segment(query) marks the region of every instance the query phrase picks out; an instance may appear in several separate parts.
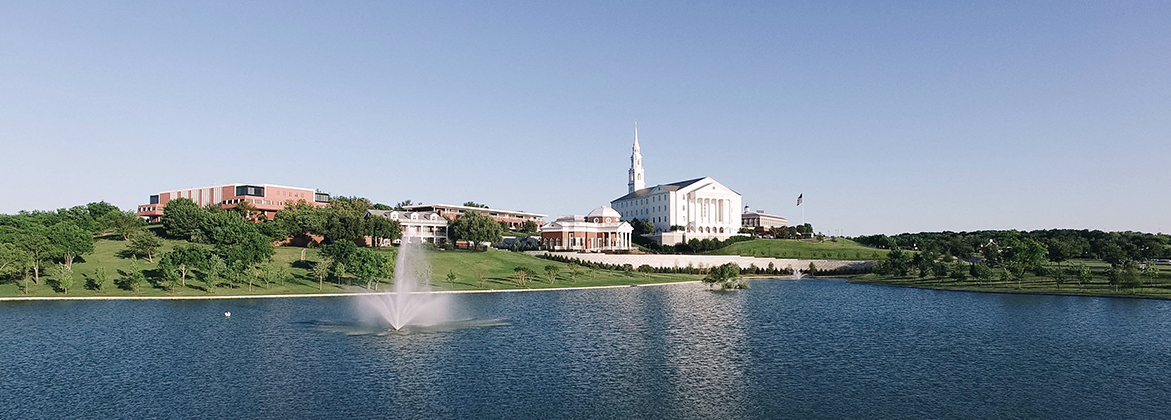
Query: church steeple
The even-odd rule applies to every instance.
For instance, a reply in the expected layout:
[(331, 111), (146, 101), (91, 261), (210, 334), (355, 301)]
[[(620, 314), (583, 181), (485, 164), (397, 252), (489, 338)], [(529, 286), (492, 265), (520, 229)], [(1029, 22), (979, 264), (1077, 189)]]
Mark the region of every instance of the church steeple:
[(642, 158), (638, 141), (637, 123), (635, 123), (635, 136), (631, 161), (631, 167), (628, 173), (628, 192), (634, 192), (645, 188), (644, 170), (642, 163)]

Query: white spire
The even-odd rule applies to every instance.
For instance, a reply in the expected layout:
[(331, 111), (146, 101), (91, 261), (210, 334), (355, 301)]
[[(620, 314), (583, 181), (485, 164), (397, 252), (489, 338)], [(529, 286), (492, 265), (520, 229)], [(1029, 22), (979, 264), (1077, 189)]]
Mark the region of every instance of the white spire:
[(635, 140), (632, 149), (631, 164), (631, 168), (628, 173), (628, 192), (634, 192), (645, 188), (644, 170), (641, 162), (642, 158), (638, 141), (637, 124), (635, 122)]
[(635, 137), (633, 149), (636, 151), (640, 150), (639, 144), (638, 141), (638, 137), (637, 122), (635, 122)]

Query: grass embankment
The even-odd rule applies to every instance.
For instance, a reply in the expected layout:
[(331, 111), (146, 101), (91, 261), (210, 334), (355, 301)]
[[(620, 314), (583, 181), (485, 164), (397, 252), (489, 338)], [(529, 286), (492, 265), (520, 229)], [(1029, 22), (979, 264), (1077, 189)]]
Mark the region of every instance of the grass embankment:
[[(150, 281), (143, 284), (138, 292), (118, 288), (115, 283), (122, 272), (129, 270), (131, 258), (125, 255), (128, 241), (100, 239), (95, 242), (95, 252), (74, 261), (74, 287), (67, 293), (71, 297), (130, 296), (162, 297), (181, 296), (228, 296), (368, 292), (357, 279), (327, 279), (322, 290), (318, 290), (318, 281), (310, 274), (310, 267), (321, 258), (318, 249), (276, 247), (272, 264), (286, 269), (291, 276), (282, 284), (273, 283), (266, 286), (260, 279), (254, 279), (251, 293), (246, 282), (218, 286), (208, 293), (200, 276), (188, 276), (186, 285), (169, 290), (154, 285), (157, 276), (158, 255), (152, 264), (144, 259), (137, 260)], [(433, 290), (492, 290), (603, 286), (657, 283), (698, 280), (701, 276), (673, 274), (633, 274), (580, 267), (575, 282), (571, 277), (569, 265), (537, 258), (525, 254), (491, 249), (485, 252), (455, 251), (428, 251), (428, 260), (431, 264)], [(0, 297), (61, 297), (65, 295), (53, 287), (52, 269), (47, 268), (42, 272), (40, 284), (31, 284), (27, 294), (22, 292), (20, 285), (12, 281), (0, 284)], [(98, 267), (104, 267), (110, 280), (102, 291), (86, 289), (87, 279), (95, 277)], [(523, 288), (514, 281), (514, 269), (521, 266), (527, 267), (536, 273)], [(187, 243), (183, 241), (165, 240), (160, 254)], [(555, 282), (547, 280), (545, 269), (549, 264), (559, 269)], [(398, 251), (395, 247), (379, 250), (393, 259)], [(390, 290), (388, 279), (379, 285), (380, 291)], [(449, 272), (455, 274), (457, 278), (453, 285), (446, 278)], [(479, 274), (483, 274), (482, 288)]]
[[(1158, 278), (1140, 277), (1141, 283), (1126, 285), (1111, 285), (1103, 272), (1097, 271), (1093, 272), (1089, 281), (1079, 283), (1075, 276), (1070, 276), (1060, 284), (1052, 277), (1026, 274), (1020, 282), (997, 279), (984, 281), (969, 277), (965, 281), (930, 276), (925, 278), (913, 277), (886, 277), (871, 273), (853, 277), (849, 281), (853, 283), (871, 284), (959, 291), (1042, 294), (1065, 294), (1072, 295), (1144, 297), (1171, 299), (1171, 272), (1164, 268)], [(1108, 267), (1107, 263), (1086, 261), (1087, 267)]]
[(735, 243), (726, 247), (706, 253), (714, 255), (735, 255), (755, 257), (786, 258), (841, 260), (876, 260), (885, 258), (889, 251), (864, 246), (848, 239), (836, 238), (837, 239), (818, 242), (814, 241), (774, 239), (757, 239)]

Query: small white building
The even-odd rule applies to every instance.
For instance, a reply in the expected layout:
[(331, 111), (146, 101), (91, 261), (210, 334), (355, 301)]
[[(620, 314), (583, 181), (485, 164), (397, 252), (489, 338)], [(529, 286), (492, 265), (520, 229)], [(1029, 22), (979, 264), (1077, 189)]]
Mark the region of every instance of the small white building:
[(651, 221), (655, 228), (655, 239), (664, 244), (674, 244), (692, 239), (714, 238), (723, 240), (738, 234), (741, 224), (741, 210), (742, 195), (709, 177), (699, 178), (646, 188), (639, 143), (636, 130), (630, 169), (628, 173), (628, 194), (611, 201), (611, 207), (619, 213), (625, 222), (635, 219)]
[[(401, 241), (395, 241), (395, 243), (426, 243), (439, 244), (449, 241), (449, 221), (435, 212), (408, 211), (392, 210), (369, 210), (365, 213), (364, 218), (377, 217), (382, 217), (399, 222), (403, 228)], [(383, 246), (390, 245), (384, 242)]]
[(575, 215), (558, 217), (555, 221), (543, 226), (541, 232), (541, 244), (545, 249), (556, 250), (574, 250), (591, 252), (608, 251), (625, 251), (632, 248), (632, 237), (633, 227), (628, 223), (622, 221), (620, 215), (614, 209), (602, 206), (592, 211), (586, 216)]

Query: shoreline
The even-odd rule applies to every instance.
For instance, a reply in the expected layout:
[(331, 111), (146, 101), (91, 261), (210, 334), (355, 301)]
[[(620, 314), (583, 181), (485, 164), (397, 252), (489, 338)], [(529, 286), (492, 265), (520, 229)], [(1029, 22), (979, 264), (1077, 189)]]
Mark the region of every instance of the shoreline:
[(958, 289), (913, 285), (891, 284), (879, 282), (872, 282), (864, 281), (858, 282), (851, 280), (847, 280), (850, 284), (869, 285), (888, 287), (908, 288), (926, 290), (933, 290), (951, 292), (986, 293), (997, 294), (1024, 295), (1038, 295), (1057, 296), (1080, 297), (1107, 298), (1144, 299), (1153, 300), (1171, 300), (1171, 297), (1159, 296), (1137, 295), (1109, 294), (1076, 293), (1072, 292), (1054, 292), (1032, 291), (1008, 290), (974, 290)]
[[(230, 295), (218, 296), (214, 295), (200, 296), (96, 296), (74, 297), (63, 296), (57, 297), (0, 297), (0, 302), (58, 301), (101, 301), (124, 300), (201, 300), (302, 298), (345, 297), (380, 295), (392, 295), (397, 292), (343, 292), (339, 293), (283, 294), (259, 295)], [(620, 285), (566, 287), (526, 289), (456, 290), (452, 291), (414, 292), (411, 294), (464, 294), (563, 291), (641, 287), (652, 287), (685, 284), (702, 283), (698, 280), (687, 281)]]

